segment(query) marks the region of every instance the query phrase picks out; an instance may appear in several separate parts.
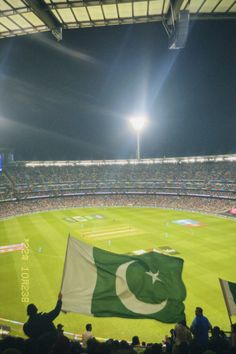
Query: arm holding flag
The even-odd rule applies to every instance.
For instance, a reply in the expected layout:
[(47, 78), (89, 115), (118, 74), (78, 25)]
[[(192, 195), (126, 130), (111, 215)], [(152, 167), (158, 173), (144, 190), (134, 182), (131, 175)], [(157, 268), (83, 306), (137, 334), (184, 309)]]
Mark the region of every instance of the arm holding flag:
[(58, 298), (57, 303), (55, 307), (52, 311), (49, 312), (44, 314), (45, 315), (46, 315), (49, 320), (54, 321), (55, 319), (60, 313), (62, 305), (62, 295), (61, 291), (58, 295)]

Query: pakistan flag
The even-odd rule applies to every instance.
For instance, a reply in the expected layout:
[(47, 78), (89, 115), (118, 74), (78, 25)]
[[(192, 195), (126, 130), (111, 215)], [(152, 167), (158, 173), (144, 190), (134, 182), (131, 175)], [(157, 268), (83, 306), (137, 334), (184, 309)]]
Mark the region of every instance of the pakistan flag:
[(219, 279), (221, 286), (227, 309), (230, 316), (236, 315), (236, 283), (235, 283), (221, 279)]
[(63, 275), (61, 293), (62, 291), (62, 310), (66, 312), (73, 312), (102, 317), (150, 318), (169, 323), (178, 322), (184, 318), (184, 306), (183, 302), (186, 296), (186, 291), (181, 276), (183, 265), (183, 259), (152, 252), (137, 256), (131, 256), (123, 254), (115, 254), (92, 246), (84, 243), (70, 236), (68, 242)]

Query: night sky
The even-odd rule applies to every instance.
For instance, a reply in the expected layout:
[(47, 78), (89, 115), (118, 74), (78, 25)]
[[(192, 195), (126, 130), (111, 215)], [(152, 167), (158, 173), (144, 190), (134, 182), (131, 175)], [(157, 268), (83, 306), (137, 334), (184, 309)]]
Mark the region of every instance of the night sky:
[(168, 38), (161, 24), (157, 23), (72, 30), (63, 31), (63, 42), (57, 43), (50, 33), (4, 39), (0, 39), (0, 147), (13, 147), (16, 160), (106, 159), (135, 157), (136, 138), (129, 121), (129, 116), (145, 114), (150, 119), (142, 134), (141, 153), (143, 157), (181, 156), (236, 153), (236, 28), (235, 21), (222, 22), (218, 21), (191, 22), (190, 31), (186, 48), (180, 51), (168, 51)]

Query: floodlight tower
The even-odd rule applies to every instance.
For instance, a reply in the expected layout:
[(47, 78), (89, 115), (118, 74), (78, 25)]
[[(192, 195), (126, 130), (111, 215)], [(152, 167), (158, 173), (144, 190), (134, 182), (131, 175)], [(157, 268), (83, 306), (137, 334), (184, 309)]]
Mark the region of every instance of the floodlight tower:
[(138, 116), (140, 117), (135, 117), (130, 119), (132, 126), (136, 133), (136, 142), (137, 140), (136, 149), (136, 159), (139, 160), (140, 160), (140, 134), (146, 122), (146, 117), (142, 116)]

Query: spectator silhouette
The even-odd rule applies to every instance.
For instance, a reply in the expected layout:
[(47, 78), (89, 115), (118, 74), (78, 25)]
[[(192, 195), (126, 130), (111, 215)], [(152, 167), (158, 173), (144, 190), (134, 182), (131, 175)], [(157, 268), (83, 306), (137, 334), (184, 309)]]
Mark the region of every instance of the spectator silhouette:
[(192, 323), (191, 328), (190, 327), (192, 334), (193, 332), (195, 342), (196, 342), (201, 345), (204, 350), (207, 346), (208, 342), (208, 333), (211, 328), (212, 330), (212, 327), (207, 317), (203, 316), (203, 309), (200, 307), (196, 307), (196, 308), (195, 312), (196, 316)]
[(189, 344), (191, 342), (192, 338), (191, 332), (189, 328), (187, 327), (186, 322), (187, 321), (183, 320), (182, 321), (176, 324), (175, 329), (175, 343), (176, 345), (180, 345), (180, 344), (185, 342), (185, 343)]
[(222, 332), (218, 326), (214, 326), (212, 330), (212, 336), (209, 341), (208, 345), (208, 349), (212, 350), (213, 351), (217, 354), (220, 354), (225, 352), (228, 350), (229, 344), (225, 336), (224, 332)]
[(232, 323), (231, 330), (231, 337), (230, 335), (231, 342), (231, 346), (235, 348), (236, 348), (236, 323), (234, 323), (233, 325)]
[(92, 329), (92, 325), (90, 324), (86, 324), (86, 330), (82, 335), (82, 344), (83, 348), (87, 348), (87, 342), (88, 340), (93, 338)]
[(37, 307), (33, 304), (29, 304), (27, 308), (27, 313), (29, 317), (28, 321), (24, 324), (23, 329), (24, 333), (31, 339), (33, 343), (33, 347), (37, 348), (38, 347), (42, 353), (47, 351), (51, 346), (54, 342), (57, 337), (57, 331), (55, 326), (53, 322), (60, 312), (62, 304), (62, 296), (63, 295), (59, 294), (57, 303), (54, 309), (47, 313), (38, 313)]

